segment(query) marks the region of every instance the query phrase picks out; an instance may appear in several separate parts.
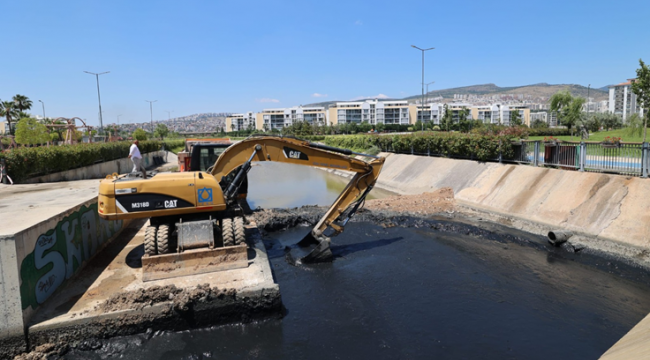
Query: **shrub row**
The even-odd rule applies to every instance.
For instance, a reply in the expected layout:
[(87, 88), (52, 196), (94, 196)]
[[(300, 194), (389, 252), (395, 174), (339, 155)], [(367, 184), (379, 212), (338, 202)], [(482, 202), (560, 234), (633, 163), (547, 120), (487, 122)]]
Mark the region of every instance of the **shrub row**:
[[(10, 150), (0, 153), (0, 157), (5, 159), (7, 166), (7, 172), (14, 182), (21, 182), (30, 177), (43, 175), (88, 166), (101, 161), (109, 161), (127, 157), (131, 142), (113, 142), (111, 143), (98, 143), (40, 147), (23, 147)], [(138, 144), (141, 153), (155, 152), (161, 148), (161, 141), (143, 141)]]
[(345, 136), (328, 136), (323, 141), (328, 145), (362, 151), (375, 146), (384, 151), (404, 153), (415, 153), (467, 158), (482, 160), (498, 159), (500, 154), (505, 158), (513, 158), (514, 152), (511, 141), (512, 137), (500, 135), (481, 135), (461, 133), (448, 133), (431, 132), (408, 135), (367, 135)]
[(571, 135), (570, 129), (566, 128), (532, 128), (528, 130), (528, 136), (567, 136)]

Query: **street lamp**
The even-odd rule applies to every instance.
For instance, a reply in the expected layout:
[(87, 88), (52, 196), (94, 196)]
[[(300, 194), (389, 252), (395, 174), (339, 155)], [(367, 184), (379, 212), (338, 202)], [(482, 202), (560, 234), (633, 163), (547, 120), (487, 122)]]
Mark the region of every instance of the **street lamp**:
[(151, 119), (150, 117), (151, 124), (151, 126), (152, 136), (154, 131), (153, 125), (152, 114), (152, 104), (155, 102), (157, 102), (157, 100), (149, 101), (150, 100), (145, 100), (145, 101), (150, 103), (150, 113)]
[(101, 75), (109, 73), (110, 71), (105, 72), (101, 73), (95, 73), (87, 71), (83, 71), (86, 73), (97, 76), (96, 77), (97, 87), (98, 92), (99, 110), (100, 131), (101, 132), (103, 132), (103, 127), (102, 114), (101, 105), (100, 90), (98, 77)]
[(591, 111), (591, 100), (589, 100), (589, 90), (591, 90), (591, 84), (590, 84), (588, 85), (587, 86), (587, 114), (588, 116)]
[(119, 127), (119, 119), (121, 115), (122, 117), (122, 114), (118, 115), (117, 116), (117, 123)]
[(37, 101), (41, 102), (43, 111), (43, 118), (45, 121), (45, 115), (44, 102), (40, 100)]
[[(435, 48), (422, 49), (414, 45), (410, 46), (414, 48), (421, 51), (422, 53), (422, 83), (421, 81), (422, 89), (422, 102), (421, 107), (422, 105), (421, 116), (421, 120), (423, 120), (424, 101), (424, 85), (425, 87), (424, 80), (424, 55), (425, 51), (427, 51), (435, 49)], [(423, 130), (423, 121), (422, 122), (422, 132)]]
[(168, 113), (168, 121), (170, 121), (170, 116), (171, 112), (175, 112), (172, 110), (173, 111), (168, 111), (166, 110), (164, 111)]

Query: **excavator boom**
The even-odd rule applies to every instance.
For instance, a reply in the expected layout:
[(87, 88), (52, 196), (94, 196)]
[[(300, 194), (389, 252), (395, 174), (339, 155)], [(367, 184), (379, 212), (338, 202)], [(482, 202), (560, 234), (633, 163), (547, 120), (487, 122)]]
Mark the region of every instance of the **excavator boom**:
[[(211, 172), (218, 180), (229, 174), (236, 168), (240, 167), (239, 172), (224, 193), (227, 198), (236, 194), (239, 179), (250, 169), (250, 163), (254, 161), (274, 161), (321, 168), (343, 170), (356, 173), (349, 183), (312, 230), (300, 243), (303, 247), (314, 243), (317, 247), (307, 256), (300, 260), (304, 263), (328, 261), (333, 257), (329, 246), (330, 237), (338, 235), (363, 202), (376, 182), (384, 163), (384, 158), (365, 154), (355, 153), (350, 150), (336, 148), (292, 138), (282, 138), (265, 136), (248, 138), (230, 147), (218, 158)], [(374, 158), (370, 163), (348, 155), (360, 155)], [(329, 234), (325, 234), (329, 228)]]

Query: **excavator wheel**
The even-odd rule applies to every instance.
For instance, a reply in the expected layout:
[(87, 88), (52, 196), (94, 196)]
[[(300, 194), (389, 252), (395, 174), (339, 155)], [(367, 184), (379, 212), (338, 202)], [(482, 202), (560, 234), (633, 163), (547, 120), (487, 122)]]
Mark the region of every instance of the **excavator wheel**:
[(158, 254), (165, 254), (169, 253), (170, 228), (170, 225), (164, 224), (158, 227), (156, 240), (157, 246)]
[(157, 231), (157, 226), (148, 226), (145, 231), (144, 244), (145, 255), (151, 256), (155, 256), (157, 253), (156, 239)]
[(223, 245), (226, 246), (234, 246), (235, 242), (235, 235), (233, 229), (233, 223), (232, 219), (227, 218), (223, 218), (225, 219), (222, 219), (222, 231)]
[(245, 234), (244, 221), (243, 217), (235, 217), (234, 219), (233, 226), (235, 245), (239, 245), (245, 243)]

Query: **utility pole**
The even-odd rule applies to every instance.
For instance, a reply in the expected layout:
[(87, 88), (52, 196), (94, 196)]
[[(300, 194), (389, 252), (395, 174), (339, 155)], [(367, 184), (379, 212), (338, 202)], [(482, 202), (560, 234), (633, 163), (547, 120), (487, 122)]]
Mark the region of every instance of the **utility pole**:
[(168, 111), (166, 110), (164, 111), (168, 113), (168, 121), (170, 121), (170, 116), (171, 112), (175, 112), (172, 110), (173, 111)]
[(152, 104), (155, 102), (157, 102), (157, 100), (149, 101), (150, 100), (145, 100), (145, 101), (150, 103), (150, 114), (151, 118), (150, 119), (151, 123), (151, 127), (152, 135), (153, 137), (154, 128), (153, 128), (152, 111)]
[(111, 72), (109, 71), (101, 73), (95, 73), (87, 71), (83, 71), (86, 73), (97, 76), (96, 77), (98, 94), (99, 108), (99, 116), (100, 128), (100, 132), (103, 132), (103, 127), (102, 114), (101, 105), (100, 90), (98, 77), (101, 75), (106, 74)]
[(422, 79), (421, 83), (422, 87), (422, 99), (421, 110), (420, 114), (421, 114), (420, 118), (422, 126), (422, 132), (423, 130), (423, 121), (424, 101), (424, 89), (425, 85), (424, 80), (424, 55), (425, 51), (427, 51), (435, 49), (435, 48), (422, 49), (414, 45), (410, 45), (414, 48), (421, 51), (422, 53)]
[(589, 97), (589, 90), (591, 90), (591, 84), (590, 84), (588, 85), (587, 86), (587, 114), (588, 116), (591, 111), (591, 101)]
[(45, 120), (45, 115), (44, 102), (40, 100), (37, 101), (41, 102), (43, 111), (43, 120)]

